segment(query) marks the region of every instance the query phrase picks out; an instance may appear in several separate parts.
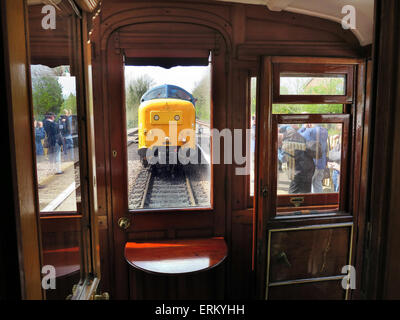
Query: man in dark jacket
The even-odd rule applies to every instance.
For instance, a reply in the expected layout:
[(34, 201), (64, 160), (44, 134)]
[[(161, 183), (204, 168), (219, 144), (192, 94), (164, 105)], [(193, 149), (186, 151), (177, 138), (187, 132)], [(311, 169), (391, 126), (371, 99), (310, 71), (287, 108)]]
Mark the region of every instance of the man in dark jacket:
[(55, 113), (50, 112), (45, 115), (45, 119), (43, 122), (43, 126), (47, 136), (48, 148), (48, 154), (50, 165), (50, 169), (53, 173), (58, 174), (62, 174), (61, 165), (61, 153), (60, 147), (62, 144), (62, 139), (59, 130), (59, 126), (55, 122)]
[(315, 170), (315, 166), (314, 159), (317, 157), (316, 152), (320, 146), (318, 142), (314, 141), (306, 142), (305, 138), (297, 132), (297, 130), (292, 127), (288, 127), (283, 138), (283, 142), (282, 149), (287, 157), (288, 163), (288, 176), (290, 181), (289, 194), (295, 194), (310, 193), (312, 188), (312, 181)]

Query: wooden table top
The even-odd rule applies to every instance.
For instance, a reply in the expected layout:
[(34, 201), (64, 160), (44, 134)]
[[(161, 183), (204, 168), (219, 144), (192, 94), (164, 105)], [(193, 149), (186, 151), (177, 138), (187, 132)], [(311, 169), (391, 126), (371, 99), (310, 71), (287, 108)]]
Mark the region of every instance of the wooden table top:
[(191, 239), (179, 239), (141, 242), (127, 242), (125, 246), (125, 258), (128, 263), (135, 268), (150, 273), (169, 275), (173, 275), (193, 273), (204, 271), (215, 267), (225, 260), (227, 253), (227, 248), (226, 243), (223, 237), (215, 237), (211, 238)]

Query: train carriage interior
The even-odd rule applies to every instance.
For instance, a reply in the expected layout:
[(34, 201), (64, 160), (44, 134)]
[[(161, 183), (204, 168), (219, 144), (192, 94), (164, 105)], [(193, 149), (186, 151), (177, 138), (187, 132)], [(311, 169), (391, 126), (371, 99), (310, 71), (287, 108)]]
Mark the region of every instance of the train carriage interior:
[(3, 165), (4, 197), (0, 237), (0, 300), (233, 300), (400, 300), (400, 221), (398, 200), (400, 175), (400, 55), (400, 2), (396, 0), (178, 0), (158, 1), (130, 0), (1, 0), (1, 85)]

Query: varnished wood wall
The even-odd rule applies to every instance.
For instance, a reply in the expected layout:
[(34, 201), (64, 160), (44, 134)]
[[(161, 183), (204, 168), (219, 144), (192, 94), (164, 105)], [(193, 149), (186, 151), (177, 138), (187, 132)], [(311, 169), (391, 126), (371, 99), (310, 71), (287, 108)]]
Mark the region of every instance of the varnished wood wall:
[(373, 120), (372, 134), (371, 138), (373, 146), (370, 156), (372, 162), (370, 178), (368, 182), (369, 192), (367, 208), (368, 218), (367, 238), (364, 257), (365, 265), (363, 272), (363, 292), (368, 299), (400, 299), (400, 261), (398, 250), (400, 243), (400, 217), (399, 213), (400, 207), (398, 199), (399, 192), (400, 170), (399, 164), (400, 152), (400, 49), (399, 41), (400, 31), (400, 23), (398, 17), (400, 13), (400, 3), (395, 0), (376, 1), (376, 20), (375, 41), (373, 53), (373, 74), (371, 108), (371, 116)]
[[(360, 57), (364, 52), (353, 34), (349, 31), (343, 30), (339, 24), (317, 18), (285, 12), (269, 12), (265, 6), (257, 6), (206, 1), (169, 1), (157, 2), (121, 1), (103, 1), (101, 11), (94, 21), (91, 36), (93, 51), (94, 95), (96, 137), (97, 179), (99, 212), (102, 223), (100, 235), (102, 264), (102, 270), (106, 271), (103, 280), (102, 287), (118, 297), (118, 292), (114, 291), (116, 268), (115, 264), (116, 258), (122, 251), (115, 251), (115, 234), (120, 231), (112, 228), (115, 223), (113, 208), (115, 193), (111, 186), (111, 170), (110, 143), (113, 139), (109, 116), (110, 112), (107, 102), (107, 79), (110, 75), (108, 67), (111, 62), (107, 55), (108, 45), (116, 31), (127, 25), (139, 27), (144, 23), (186, 23), (200, 25), (214, 31), (225, 44), (226, 87), (221, 87), (228, 94), (222, 111), (225, 115), (226, 128), (247, 128), (248, 116), (246, 112), (246, 95), (245, 90), (248, 74), (258, 74), (260, 57), (264, 55), (294, 55), (340, 57)], [(217, 212), (218, 220), (210, 220), (213, 224), (211, 233), (225, 236), (230, 252), (226, 262), (224, 298), (252, 298), (254, 277), (252, 269), (253, 243), (253, 210), (248, 208), (246, 177), (234, 175), (235, 165), (224, 167), (224, 193), (214, 200), (224, 203), (222, 211)], [(136, 297), (145, 296), (144, 292), (152, 286), (137, 286)], [(157, 235), (163, 237), (175, 237), (167, 232)], [(185, 232), (186, 236), (193, 236), (195, 233)], [(118, 239), (129, 240), (128, 235)], [(143, 233), (144, 240), (150, 233)], [(135, 283), (143, 283), (143, 278)], [(154, 33), (161, 31), (155, 28)], [(158, 223), (153, 219), (153, 225)]]

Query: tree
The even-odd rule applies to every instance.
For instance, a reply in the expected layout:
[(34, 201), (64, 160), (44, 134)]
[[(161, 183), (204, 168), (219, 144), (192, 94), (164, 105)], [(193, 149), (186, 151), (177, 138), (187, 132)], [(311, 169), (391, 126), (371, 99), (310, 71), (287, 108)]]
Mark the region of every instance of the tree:
[(47, 112), (54, 112), (55, 114), (59, 114), (63, 103), (62, 88), (56, 77), (47, 76), (43, 77), (36, 77), (32, 79), (32, 87), (33, 109), (35, 118), (40, 118), (44, 116)]
[[(280, 93), (284, 95), (289, 93), (303, 95), (339, 95), (343, 94), (344, 81), (343, 78), (325, 78), (321, 77), (309, 78), (303, 78), (289, 77), (284, 80), (280, 87)], [(304, 113), (308, 114), (343, 113), (343, 105), (339, 104), (273, 104), (273, 113), (280, 114), (297, 114)]]
[(208, 121), (210, 120), (210, 95), (211, 91), (210, 84), (210, 73), (207, 73), (197, 84), (194, 89), (192, 93), (193, 97), (197, 99), (196, 104), (196, 116), (199, 120)]
[(131, 81), (128, 85), (126, 89), (126, 111), (127, 128), (134, 128), (138, 126), (138, 108), (140, 104), (140, 100), (144, 93), (150, 89), (154, 84), (154, 80), (147, 75), (143, 75)]
[(67, 99), (65, 99), (62, 105), (61, 111), (62, 113), (64, 109), (71, 110), (72, 115), (73, 114), (77, 114), (77, 105), (76, 96), (71, 93), (70, 94)]

